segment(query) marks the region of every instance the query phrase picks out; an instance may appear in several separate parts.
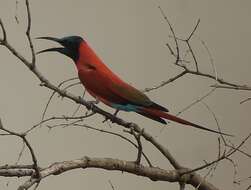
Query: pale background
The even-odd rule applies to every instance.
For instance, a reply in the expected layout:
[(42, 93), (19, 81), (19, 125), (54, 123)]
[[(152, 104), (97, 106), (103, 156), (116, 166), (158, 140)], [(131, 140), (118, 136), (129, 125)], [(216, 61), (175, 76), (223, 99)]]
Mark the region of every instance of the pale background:
[[(172, 64), (173, 60), (165, 44), (169, 39), (170, 32), (157, 7), (161, 5), (173, 25), (177, 35), (184, 37), (192, 30), (198, 18), (202, 20), (196, 35), (205, 41), (210, 49), (220, 77), (241, 84), (251, 84), (250, 67), (251, 1), (247, 0), (213, 0), (195, 0), (191, 1), (181, 0), (161, 0), (157, 1), (149, 0), (80, 0), (70, 1), (54, 0), (30, 1), (32, 17), (32, 37), (47, 36), (61, 37), (69, 35), (80, 35), (84, 37), (110, 68), (131, 84), (141, 89), (152, 86), (177, 74), (180, 70)], [(5, 127), (21, 132), (40, 121), (42, 111), (51, 91), (39, 86), (39, 82), (24, 65), (15, 58), (5, 49), (0, 47), (0, 86), (1, 90), (0, 103), (0, 116)], [(59, 128), (49, 132), (47, 128), (42, 128), (32, 133), (29, 137), (38, 159), (39, 165), (45, 166), (56, 161), (68, 160), (82, 157), (86, 155), (92, 157), (111, 157), (133, 161), (136, 157), (136, 152), (131, 146), (117, 138), (79, 128)], [(217, 135), (190, 128), (186, 128), (172, 123), (161, 132), (160, 124), (132, 113), (119, 113), (121, 117), (128, 121), (134, 121), (153, 135), (170, 150), (180, 163), (188, 167), (192, 168), (203, 164), (203, 160), (214, 160), (217, 155)], [(39, 189), (96, 189), (111, 190), (108, 180), (111, 180), (116, 190), (137, 189), (165, 189), (174, 190), (178, 189), (178, 185), (165, 182), (153, 182), (148, 179), (124, 173), (92, 169), (71, 171), (59, 176), (48, 178), (41, 183)], [(250, 121), (251, 102), (241, 105), (240, 101), (248, 97), (251, 93), (245, 92), (219, 89), (205, 101), (215, 113), (223, 130), (236, 136), (232, 142), (239, 143), (243, 137), (250, 132)], [(203, 79), (196, 76), (186, 76), (172, 84), (147, 94), (155, 101), (169, 108), (172, 113), (176, 113), (196, 99), (210, 90), (210, 85), (215, 83), (211, 80)], [(0, 15), (6, 27), (10, 43), (26, 56), (30, 56), (27, 42), (25, 37), (26, 23), (26, 15), (24, 2), (19, 0), (17, 12), (14, 0), (0, 0)], [(70, 59), (58, 54), (45, 54), (37, 57), (37, 64), (43, 74), (55, 84), (65, 79), (76, 76), (76, 71)], [(243, 182), (243, 186), (233, 185), (233, 168), (230, 162), (223, 162), (218, 168), (212, 177), (206, 178), (221, 189), (243, 189), (249, 185)], [(22, 143), (14, 137), (0, 137), (0, 165), (10, 164), (16, 161)], [(198, 104), (181, 116), (185, 118), (203, 124), (211, 128), (217, 128), (213, 118), (203, 104)], [(74, 109), (71, 101), (56, 99), (49, 109), (47, 116), (71, 114)], [(212, 73), (208, 55), (196, 37), (193, 42), (199, 63), (200, 68), (205, 72)], [(166, 159), (146, 142), (143, 150), (149, 153), (154, 165), (158, 165), (166, 169), (173, 169)], [(238, 163), (238, 177), (245, 177), (250, 176), (250, 159), (239, 155), (233, 157)], [(0, 189), (15, 189), (22, 179), (7, 179), (0, 178)], [(109, 124), (102, 124), (103, 116), (95, 116), (85, 122), (101, 128), (108, 128)], [(33, 40), (36, 51), (56, 45), (49, 42)], [(30, 163), (28, 150), (21, 160), (24, 163)], [(76, 94), (80, 95), (82, 91), (80, 87), (71, 90)], [(250, 140), (244, 150), (250, 153)], [(13, 17), (17, 14), (20, 23), (18, 25)], [(117, 129), (115, 124), (111, 129)], [(104, 107), (107, 111), (111, 109)]]

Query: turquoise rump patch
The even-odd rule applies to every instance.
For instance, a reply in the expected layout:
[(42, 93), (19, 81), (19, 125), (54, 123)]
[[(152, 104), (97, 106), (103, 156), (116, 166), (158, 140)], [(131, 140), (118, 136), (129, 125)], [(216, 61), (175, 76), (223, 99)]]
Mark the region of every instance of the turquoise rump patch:
[(112, 107), (119, 110), (128, 111), (126, 112), (134, 111), (134, 112), (138, 111), (139, 106), (134, 105), (130, 104), (123, 105), (119, 104), (111, 104), (111, 108)]

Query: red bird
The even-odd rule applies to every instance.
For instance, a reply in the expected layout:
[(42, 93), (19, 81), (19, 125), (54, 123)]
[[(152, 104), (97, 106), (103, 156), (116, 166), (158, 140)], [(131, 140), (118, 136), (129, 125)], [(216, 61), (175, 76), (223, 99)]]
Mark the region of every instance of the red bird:
[(109, 106), (114, 108), (117, 110), (115, 113), (119, 110), (132, 111), (156, 121), (165, 124), (167, 122), (163, 119), (171, 120), (181, 124), (186, 125), (216, 133), (221, 134), (228, 135), (193, 123), (177, 117), (168, 113), (168, 109), (152, 101), (143, 93), (137, 89), (125, 82), (108, 68), (99, 57), (98, 57), (85, 40), (78, 36), (70, 36), (59, 39), (52, 37), (41, 37), (37, 39), (42, 39), (51, 40), (57, 42), (64, 47), (46, 49), (39, 52), (38, 53), (53, 51), (55, 51), (65, 55), (73, 59), (78, 71), (78, 75), (81, 82), (89, 93), (98, 100)]

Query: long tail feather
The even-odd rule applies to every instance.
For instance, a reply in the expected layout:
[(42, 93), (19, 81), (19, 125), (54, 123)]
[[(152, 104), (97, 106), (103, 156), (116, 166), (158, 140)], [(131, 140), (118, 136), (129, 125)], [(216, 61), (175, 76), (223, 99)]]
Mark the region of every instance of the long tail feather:
[(158, 110), (146, 108), (143, 108), (142, 111), (146, 115), (152, 115), (153, 117), (157, 117), (164, 118), (168, 120), (169, 120), (185, 125), (190, 126), (204, 130), (219, 134), (225, 135), (228, 136), (234, 136), (229, 134), (224, 133), (214, 130), (198, 125), (188, 121), (175, 116), (170, 114), (169, 113)]
[(161, 123), (163, 124), (167, 124), (165, 120), (158, 116), (153, 115), (146, 112), (136, 112), (139, 114), (151, 119)]

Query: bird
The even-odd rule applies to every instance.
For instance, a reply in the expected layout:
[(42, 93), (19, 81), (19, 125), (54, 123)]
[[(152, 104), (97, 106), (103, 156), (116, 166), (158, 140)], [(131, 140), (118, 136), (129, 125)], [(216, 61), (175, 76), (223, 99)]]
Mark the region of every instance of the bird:
[(223, 135), (232, 136), (231, 135), (202, 126), (186, 120), (171, 114), (170, 114), (168, 109), (154, 102), (145, 94), (131, 85), (124, 81), (109, 68), (108, 67), (95, 52), (87, 42), (86, 40), (79, 36), (68, 36), (63, 38), (49, 37), (39, 37), (36, 39), (41, 39), (48, 40), (56, 42), (62, 46), (60, 47), (55, 47), (42, 50), (36, 53), (39, 54), (46, 52), (58, 52), (72, 59), (77, 69), (79, 79), (85, 88), (91, 96), (116, 110), (114, 115), (116, 115), (118, 111), (136, 112), (136, 113), (153, 120), (159, 122), (163, 124), (167, 124), (166, 120), (170, 120), (176, 122), (185, 126), (189, 126), (193, 127), (214, 133)]

